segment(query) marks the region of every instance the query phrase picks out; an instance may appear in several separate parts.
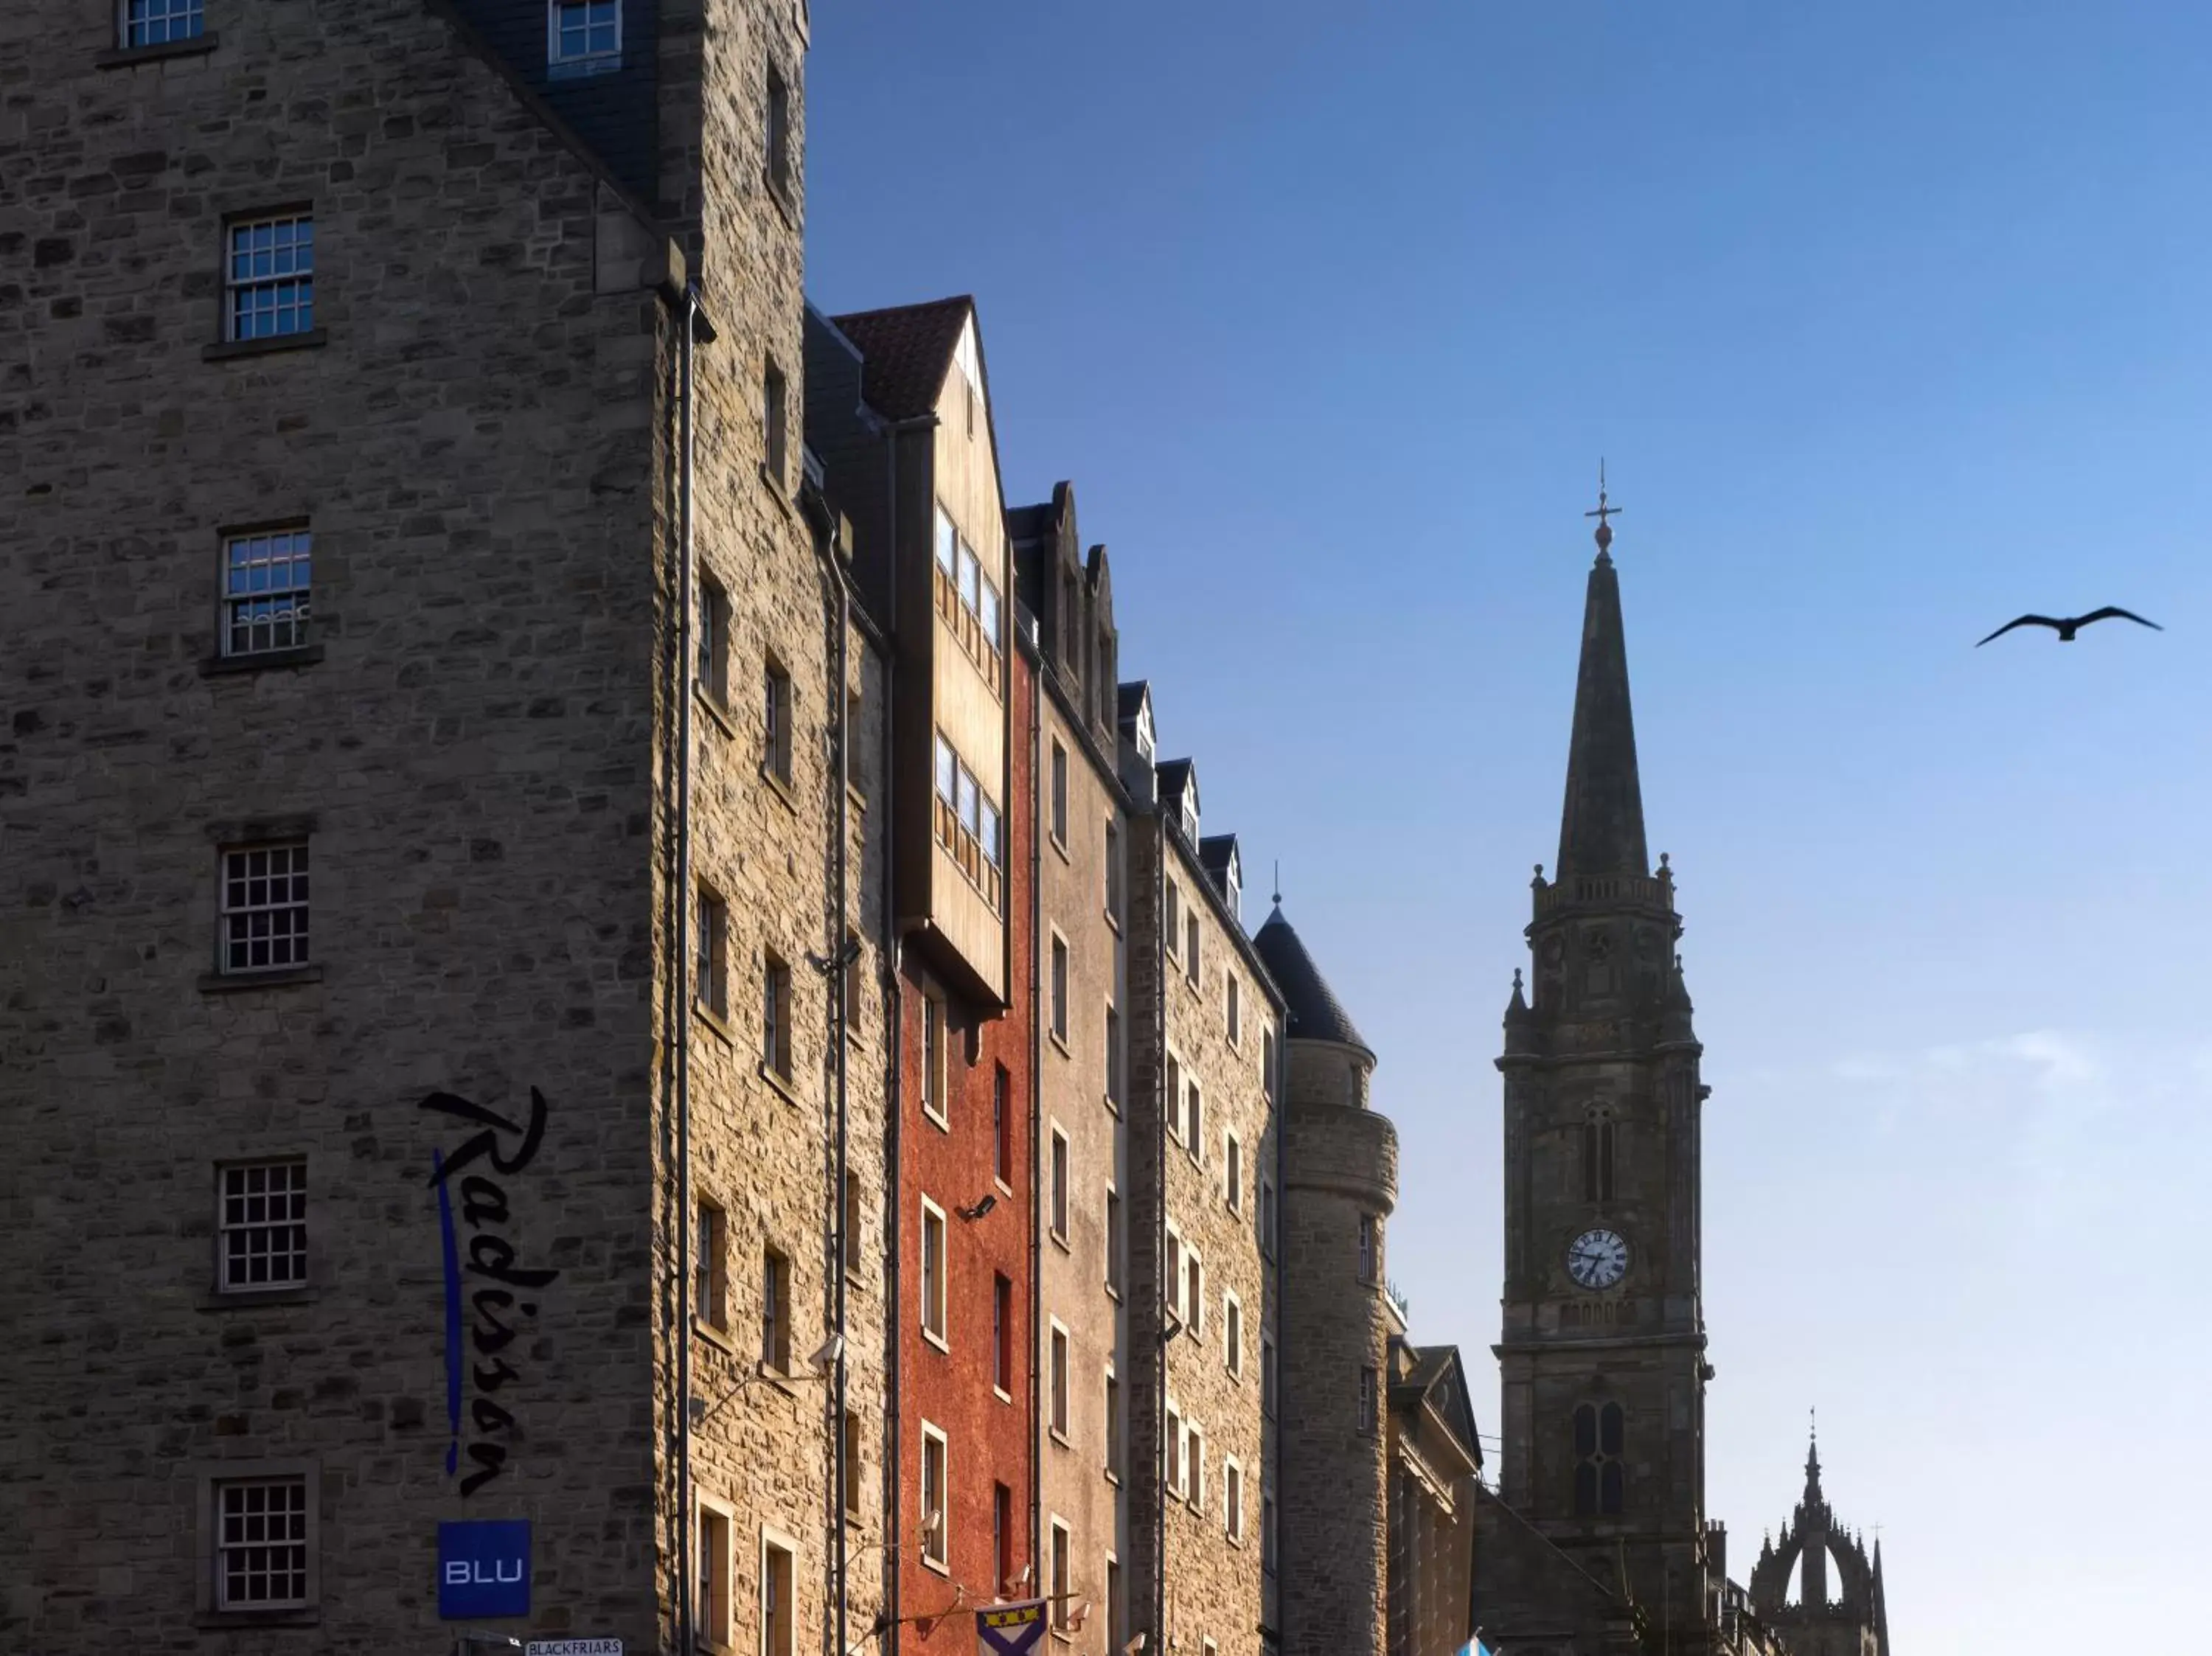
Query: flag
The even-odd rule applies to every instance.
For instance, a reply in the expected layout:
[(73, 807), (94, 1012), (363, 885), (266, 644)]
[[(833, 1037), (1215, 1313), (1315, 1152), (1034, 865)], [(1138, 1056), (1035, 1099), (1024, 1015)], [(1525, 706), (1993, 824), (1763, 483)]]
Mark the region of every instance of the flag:
[(1039, 1598), (981, 1608), (975, 1612), (979, 1656), (1035, 1656), (1043, 1649), (1047, 1622), (1047, 1600)]

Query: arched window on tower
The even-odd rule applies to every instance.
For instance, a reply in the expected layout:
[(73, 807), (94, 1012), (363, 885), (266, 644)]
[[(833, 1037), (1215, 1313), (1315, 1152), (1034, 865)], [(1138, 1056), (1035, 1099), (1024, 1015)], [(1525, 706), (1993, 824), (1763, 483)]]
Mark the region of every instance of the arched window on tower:
[(1584, 1404), (1576, 1408), (1573, 1422), (1575, 1454), (1574, 1495), (1576, 1516), (1620, 1515), (1624, 1504), (1624, 1414), (1620, 1404)]
[(1615, 1196), (1616, 1127), (1610, 1110), (1601, 1106), (1588, 1112), (1583, 1124), (1582, 1152), (1583, 1200), (1593, 1203), (1610, 1202)]

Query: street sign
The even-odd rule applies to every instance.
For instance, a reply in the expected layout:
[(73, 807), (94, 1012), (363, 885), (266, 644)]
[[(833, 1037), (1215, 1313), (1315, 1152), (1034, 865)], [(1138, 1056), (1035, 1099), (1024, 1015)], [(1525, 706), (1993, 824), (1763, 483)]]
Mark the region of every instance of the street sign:
[(623, 1641), (617, 1638), (593, 1638), (531, 1641), (525, 1646), (526, 1656), (623, 1656)]
[(441, 1522), (438, 1526), (439, 1614), (442, 1621), (527, 1616), (530, 1611), (531, 1566), (531, 1526), (528, 1520), (466, 1520)]

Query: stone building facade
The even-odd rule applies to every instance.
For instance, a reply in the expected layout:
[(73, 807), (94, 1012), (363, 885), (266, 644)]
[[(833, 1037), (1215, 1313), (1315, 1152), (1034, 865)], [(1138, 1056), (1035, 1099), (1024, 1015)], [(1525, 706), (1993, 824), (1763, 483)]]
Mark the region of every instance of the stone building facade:
[(1390, 1343), (1389, 1378), (1388, 1651), (1390, 1656), (1455, 1656), (1473, 1635), (1475, 1506), (1483, 1459), (1458, 1351), (1454, 1346), (1414, 1347), (1401, 1336)]
[(1862, 1537), (1840, 1525), (1822, 1489), (1816, 1441), (1808, 1445), (1804, 1494), (1778, 1537), (1768, 1537), (1749, 1577), (1750, 1611), (1777, 1636), (1791, 1656), (1888, 1656), (1886, 1604), (1879, 1537), (1869, 1556)]
[[(0, 1483), (0, 1544), (14, 1559), (0, 1623), (47, 1652), (222, 1638), (240, 1649), (383, 1650), (441, 1634), (441, 1523), (506, 1520), (491, 1579), (516, 1565), (534, 1590), (516, 1630), (619, 1638), (814, 1648), (831, 1631), (841, 1443), (875, 1454), (883, 1402), (838, 1350), (836, 1138), (881, 1139), (881, 1087), (866, 1029), (836, 1040), (841, 997), (815, 961), (884, 925), (867, 899), (875, 850), (831, 763), (851, 690), (881, 695), (881, 653), (836, 622), (833, 522), (810, 495), (799, 445), (804, 7), (756, 0), (632, 5), (612, 35), (556, 31), (493, 0), (168, 8), (159, 36), (127, 12), (76, 1), (20, 15), (0, 224), (21, 351), (5, 383), (9, 743), (0, 761), (8, 940), (0, 963), (11, 1156), (0, 1189), (18, 1244), (65, 1274), (9, 1273), (1, 1379), (17, 1429)], [(851, 1550), (861, 1625), (881, 1572)], [(863, 1317), (842, 1350), (881, 1341)]]

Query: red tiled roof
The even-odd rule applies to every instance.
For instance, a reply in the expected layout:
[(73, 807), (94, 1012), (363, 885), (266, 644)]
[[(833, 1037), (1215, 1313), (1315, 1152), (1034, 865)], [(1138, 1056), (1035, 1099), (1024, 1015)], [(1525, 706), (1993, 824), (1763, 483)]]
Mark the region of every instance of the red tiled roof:
[(864, 359), (861, 391), (866, 403), (883, 416), (896, 420), (910, 418), (933, 410), (974, 302), (969, 295), (958, 295), (934, 301), (838, 316), (831, 319), (860, 350)]

